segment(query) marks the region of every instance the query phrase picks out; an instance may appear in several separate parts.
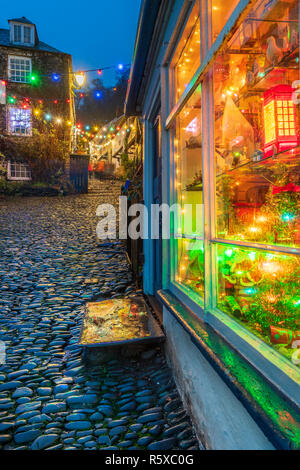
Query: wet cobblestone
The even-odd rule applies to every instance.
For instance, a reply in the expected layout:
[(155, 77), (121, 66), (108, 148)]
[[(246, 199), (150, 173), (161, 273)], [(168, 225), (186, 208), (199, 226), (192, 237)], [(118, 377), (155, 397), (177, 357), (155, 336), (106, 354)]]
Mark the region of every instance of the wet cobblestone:
[(159, 349), (133, 359), (120, 358), (99, 366), (86, 367), (82, 360), (82, 349), (77, 345), (84, 305), (88, 301), (129, 294), (135, 292), (123, 245), (119, 242), (101, 242), (96, 239), (96, 209), (99, 203), (117, 203), (120, 183), (112, 181), (98, 182), (91, 194), (58, 198), (0, 198), (0, 280), (1, 288), (0, 311), (0, 340), (6, 344), (6, 363), (0, 366), (0, 449), (63, 449), (67, 450), (90, 449), (147, 449), (151, 450), (194, 449), (197, 444), (190, 421), (183, 408), (165, 358)]

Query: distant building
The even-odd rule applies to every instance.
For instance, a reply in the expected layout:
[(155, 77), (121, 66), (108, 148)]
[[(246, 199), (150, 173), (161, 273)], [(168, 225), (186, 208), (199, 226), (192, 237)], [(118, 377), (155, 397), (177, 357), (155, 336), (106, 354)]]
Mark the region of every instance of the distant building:
[[(70, 55), (62, 52), (39, 40), (36, 24), (23, 17), (9, 20), (9, 29), (0, 29), (0, 135), (12, 138), (30, 138), (32, 134), (38, 119), (45, 119), (62, 126), (64, 138), (70, 146), (74, 121), (74, 103), (72, 93), (72, 59)], [(30, 170), (26, 162), (15, 161), (9, 160), (7, 171), (7, 178), (14, 180), (27, 180), (31, 179)]]

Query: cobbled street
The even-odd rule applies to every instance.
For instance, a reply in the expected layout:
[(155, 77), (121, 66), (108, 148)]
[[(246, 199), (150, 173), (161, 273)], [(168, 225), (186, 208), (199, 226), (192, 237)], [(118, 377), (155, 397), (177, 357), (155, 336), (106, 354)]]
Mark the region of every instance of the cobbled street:
[(102, 242), (96, 239), (96, 207), (102, 203), (117, 203), (120, 190), (120, 181), (102, 181), (89, 195), (46, 198), (0, 198), (0, 245), (1, 249), (0, 270), (1, 297), (0, 304), (0, 339), (6, 345), (6, 363), (0, 366), (0, 449), (63, 449), (68, 450), (87, 449), (140, 449), (157, 450), (180, 449), (198, 449), (189, 418), (184, 410), (166, 361), (159, 349), (152, 350), (133, 359), (122, 358), (88, 368), (81, 358), (82, 350), (78, 343), (84, 306), (88, 300), (97, 300), (131, 294), (135, 291), (124, 247), (120, 242)]

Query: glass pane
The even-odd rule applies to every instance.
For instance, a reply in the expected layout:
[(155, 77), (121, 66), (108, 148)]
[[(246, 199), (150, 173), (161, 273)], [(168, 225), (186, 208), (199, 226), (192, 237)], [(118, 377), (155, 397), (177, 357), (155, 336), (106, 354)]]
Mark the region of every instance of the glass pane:
[(176, 277), (176, 281), (191, 289), (203, 298), (204, 298), (204, 242), (200, 240), (178, 239), (176, 241), (178, 257), (177, 256)]
[(208, 0), (211, 2), (212, 20), (213, 33), (212, 34), (214, 42), (230, 17), (232, 13), (238, 4), (240, 0)]
[(298, 256), (282, 254), (233, 246), (217, 245), (217, 276), (218, 282), (217, 289), (218, 307), (223, 311), (237, 320), (255, 334), (286, 356), (291, 359), (297, 345), (293, 342), (300, 339), (300, 260)]
[(175, 158), (176, 174), (175, 182), (177, 193), (177, 203), (181, 206), (182, 212), (180, 219), (177, 222), (177, 233), (188, 235), (192, 235), (203, 236), (203, 196), (202, 173), (202, 108), (201, 87), (200, 85), (191, 98), (179, 114), (176, 120)]
[(199, 7), (199, 1), (196, 1), (192, 12), (183, 33), (173, 59), (172, 65), (175, 69), (175, 100), (173, 104), (175, 104), (193, 77), (200, 65), (200, 30)]
[(299, 80), (299, 31), (298, 26), (299, 2), (295, 0), (287, 2), (271, 2), (273, 7), (267, 7), (265, 2), (259, 2), (234, 36), (224, 53), (217, 58), (214, 67), (215, 135), (216, 187), (217, 218), (216, 222), (218, 238), (255, 242), (288, 246), (300, 246), (300, 165), (299, 126), (300, 108), (294, 92), (295, 80)]

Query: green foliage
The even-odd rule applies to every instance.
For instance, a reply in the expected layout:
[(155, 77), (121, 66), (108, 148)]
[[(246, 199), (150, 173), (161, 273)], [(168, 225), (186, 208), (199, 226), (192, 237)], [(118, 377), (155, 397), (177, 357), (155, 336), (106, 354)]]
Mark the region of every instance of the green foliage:
[(64, 166), (69, 154), (69, 142), (65, 141), (60, 130), (50, 124), (45, 124), (41, 123), (38, 129), (33, 129), (33, 135), (29, 137), (12, 138), (7, 136), (0, 136), (0, 152), (8, 158), (14, 161), (18, 161), (27, 162), (30, 168), (33, 182), (37, 181), (40, 182), (53, 183), (56, 179), (60, 177), (64, 169)]

